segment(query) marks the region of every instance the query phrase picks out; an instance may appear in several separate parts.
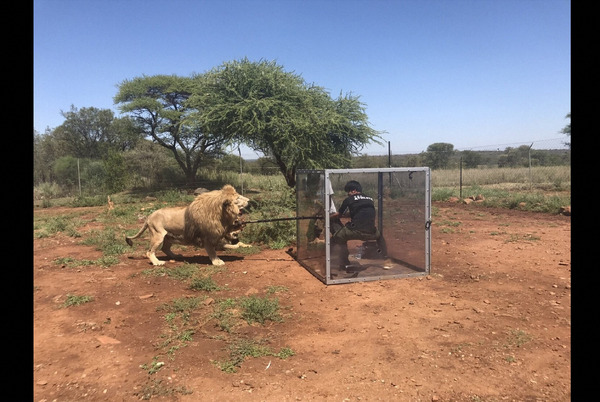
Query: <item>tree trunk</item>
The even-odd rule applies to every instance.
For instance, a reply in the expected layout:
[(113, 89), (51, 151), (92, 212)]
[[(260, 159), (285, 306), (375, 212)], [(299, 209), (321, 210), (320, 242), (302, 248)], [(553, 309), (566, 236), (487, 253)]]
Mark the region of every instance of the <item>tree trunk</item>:
[(294, 188), (296, 184), (295, 169), (292, 170), (294, 171), (290, 171), (284, 172), (284, 175), (287, 183), (290, 188)]
[(285, 179), (287, 184), (290, 188), (294, 188), (296, 183), (295, 171), (296, 171), (295, 167), (289, 168), (287, 166), (283, 160), (281, 159), (280, 155), (274, 155), (275, 159), (276, 162)]
[(196, 184), (196, 172), (195, 170), (190, 168), (186, 168), (185, 171), (186, 181), (186, 185), (190, 187), (191, 188), (195, 186)]

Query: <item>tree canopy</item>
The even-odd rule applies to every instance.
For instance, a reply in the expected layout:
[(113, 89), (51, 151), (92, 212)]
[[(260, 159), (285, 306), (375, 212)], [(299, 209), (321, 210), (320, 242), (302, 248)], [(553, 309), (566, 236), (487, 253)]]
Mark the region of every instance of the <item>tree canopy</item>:
[(130, 114), (148, 137), (171, 151), (189, 182), (195, 181), (195, 174), (203, 159), (221, 154), (225, 145), (231, 143), (242, 143), (274, 160), (289, 186), (294, 187), (296, 168), (332, 168), (349, 166), (352, 155), (357, 155), (368, 142), (378, 142), (379, 133), (370, 127), (364, 106), (357, 97), (347, 94), (334, 99), (321, 87), (307, 83), (297, 74), (285, 71), (273, 61), (250, 62), (247, 58), (238, 61), (228, 62), (205, 73), (186, 77), (170, 75), (143, 76), (122, 82), (114, 99), (122, 112)]
[(468, 150), (464, 150), (466, 151), (462, 151), (462, 157), (464, 161), (466, 169), (467, 168), (475, 168), (481, 163), (483, 158), (481, 154), (474, 151)]
[(188, 100), (195, 90), (202, 90), (198, 86), (200, 78), (195, 79), (173, 75), (156, 75), (154, 76), (145, 76), (123, 81), (119, 86), (119, 90), (114, 99), (123, 113), (129, 113), (147, 136), (152, 138), (155, 142), (171, 151), (177, 163), (185, 174), (188, 183), (193, 183), (198, 169), (204, 159), (221, 153), (223, 146), (227, 141), (227, 136), (219, 132), (211, 132), (204, 129), (197, 115), (203, 111), (190, 107)]
[(323, 88), (312, 84), (306, 84), (298, 74), (284, 71), (282, 67), (271, 61), (252, 62), (246, 59), (228, 62), (201, 76), (195, 76), (198, 81), (197, 90), (190, 98), (190, 105), (200, 112), (201, 125), (209, 130), (243, 143), (273, 159), (291, 187), (295, 185), (296, 168), (332, 168), (348, 166), (352, 155), (356, 154), (370, 141), (378, 142), (379, 134), (369, 126), (364, 106), (357, 97), (350, 95), (341, 95), (334, 101)]
[(432, 169), (438, 169), (447, 167), (451, 157), (454, 153), (454, 145), (449, 143), (434, 143), (429, 145), (425, 154), (424, 159), (425, 164)]
[(62, 115), (65, 119), (64, 123), (57, 127), (52, 134), (54, 138), (63, 150), (64, 154), (82, 158), (103, 158), (111, 151), (121, 151), (132, 148), (140, 137), (140, 133), (136, 129), (131, 120), (127, 118), (115, 118), (113, 112), (109, 109), (100, 109), (92, 107), (78, 109), (72, 105), (68, 112), (61, 111)]

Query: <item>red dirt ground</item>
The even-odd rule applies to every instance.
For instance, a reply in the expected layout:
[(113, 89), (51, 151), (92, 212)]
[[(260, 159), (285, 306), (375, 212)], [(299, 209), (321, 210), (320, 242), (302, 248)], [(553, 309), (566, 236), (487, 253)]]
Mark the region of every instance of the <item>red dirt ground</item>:
[[(97, 265), (70, 267), (53, 262), (58, 258), (97, 260), (102, 254), (90, 246), (81, 245), (82, 239), (60, 235), (34, 240), (34, 322), (33, 401), (131, 401), (143, 399), (174, 401), (392, 401), (570, 401), (571, 393), (571, 217), (434, 202), (431, 275), (424, 277), (325, 286), (295, 261), (285, 250), (264, 250), (258, 254), (221, 253), (227, 268), (211, 276), (224, 289), (212, 292), (190, 290), (187, 282), (164, 276), (147, 276), (140, 273), (152, 267), (144, 256), (147, 234), (140, 239), (131, 255), (121, 255), (119, 264), (105, 269)], [(160, 307), (178, 298), (208, 296), (200, 311), (211, 311), (217, 300), (248, 295), (265, 296), (274, 286), (284, 321), (240, 326), (231, 335), (217, 328), (215, 319), (197, 320), (192, 340), (169, 357), (159, 346), (170, 328)], [(295, 354), (283, 360), (274, 356), (247, 357), (235, 373), (224, 373), (214, 362), (228, 359), (228, 339), (235, 337), (266, 339), (274, 352), (288, 346)], [(186, 262), (209, 268), (205, 250), (187, 251)], [(61, 309), (68, 294), (93, 296), (93, 302)], [(33, 211), (35, 215), (67, 213), (63, 207)], [(87, 208), (86, 218), (106, 213), (106, 208)], [(97, 221), (78, 229), (85, 239), (86, 231), (102, 227)], [(165, 364), (151, 375), (147, 367), (157, 359)], [(168, 262), (166, 268), (181, 265), (184, 261)]]

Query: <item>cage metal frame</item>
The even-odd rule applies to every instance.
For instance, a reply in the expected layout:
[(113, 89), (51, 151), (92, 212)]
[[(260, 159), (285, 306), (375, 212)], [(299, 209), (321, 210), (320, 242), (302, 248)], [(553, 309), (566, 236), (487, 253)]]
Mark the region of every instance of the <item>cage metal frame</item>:
[[(325, 277), (316, 273), (313, 268), (305, 264), (302, 260), (297, 260), (300, 264), (318, 279), (327, 285), (358, 282), (373, 281), (421, 276), (429, 275), (431, 270), (431, 176), (429, 167), (406, 167), (402, 168), (376, 168), (342, 169), (301, 169), (297, 170), (297, 176), (303, 174), (324, 174), (323, 190), (325, 201), (324, 211), (330, 211), (330, 206), (331, 190), (330, 174), (380, 173), (419, 172), (425, 172), (424, 223), (424, 253), (425, 251), (424, 271), (405, 274), (387, 275), (378, 275), (362, 277), (342, 278), (333, 279), (331, 275), (330, 226), (330, 220), (329, 213), (324, 213), (325, 227), (325, 266)], [(383, 203), (381, 175), (378, 175), (377, 214), (378, 226), (383, 234)], [(297, 220), (297, 238), (300, 239), (300, 224)], [(300, 193), (297, 191), (297, 199)]]

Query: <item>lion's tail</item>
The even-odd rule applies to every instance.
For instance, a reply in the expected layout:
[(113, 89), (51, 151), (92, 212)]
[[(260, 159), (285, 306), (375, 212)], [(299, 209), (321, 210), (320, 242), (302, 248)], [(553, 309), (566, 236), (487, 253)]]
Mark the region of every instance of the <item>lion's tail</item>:
[(146, 221), (143, 226), (138, 233), (133, 236), (126, 236), (125, 240), (129, 246), (133, 246), (133, 244), (132, 240), (137, 238), (141, 236), (146, 229), (148, 228), (148, 224), (147, 221)]

